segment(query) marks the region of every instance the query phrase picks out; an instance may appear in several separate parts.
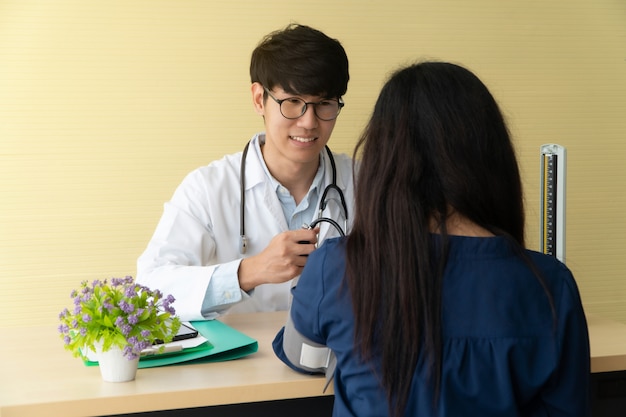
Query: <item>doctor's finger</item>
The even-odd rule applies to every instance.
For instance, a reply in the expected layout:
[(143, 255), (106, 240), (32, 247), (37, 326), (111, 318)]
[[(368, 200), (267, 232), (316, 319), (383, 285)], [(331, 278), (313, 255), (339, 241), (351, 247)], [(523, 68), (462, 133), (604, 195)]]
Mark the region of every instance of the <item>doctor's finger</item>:
[(317, 228), (311, 229), (305, 229), (295, 230), (291, 233), (293, 233), (294, 240), (300, 243), (308, 243), (313, 244), (317, 243), (317, 235), (319, 232), (319, 228), (315, 227)]
[(300, 257), (306, 257), (312, 252), (316, 249), (316, 245), (311, 243), (305, 242), (303, 242), (298, 244), (298, 245), (294, 247), (294, 253)]
[(296, 266), (299, 270), (298, 274), (300, 274), (305, 265), (308, 258), (306, 257), (308, 256), (300, 256), (295, 259), (294, 262), (294, 266)]

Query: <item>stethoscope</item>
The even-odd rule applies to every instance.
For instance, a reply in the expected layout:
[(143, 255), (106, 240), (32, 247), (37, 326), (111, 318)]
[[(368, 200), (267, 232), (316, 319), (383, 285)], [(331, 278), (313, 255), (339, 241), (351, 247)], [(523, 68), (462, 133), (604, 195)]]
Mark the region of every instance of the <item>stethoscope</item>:
[[(318, 210), (318, 217), (309, 224), (304, 224), (302, 228), (310, 229), (314, 228), (318, 223), (325, 222), (330, 223), (337, 230), (341, 236), (345, 236), (345, 231), (347, 227), (348, 212), (345, 198), (343, 193), (336, 183), (336, 167), (334, 158), (328, 146), (325, 147), (331, 165), (332, 175), (332, 181), (323, 191)], [(248, 239), (245, 234), (245, 219), (244, 215), (245, 207), (245, 167), (248, 150), (250, 143), (249, 141), (244, 148), (241, 160), (240, 175), (240, 184), (241, 200), (240, 207), (240, 253), (245, 255), (248, 245)], [(339, 197), (340, 203), (344, 216), (344, 226), (343, 228), (334, 220), (321, 215), (326, 208), (329, 200), (328, 195), (331, 190), (335, 191)]]

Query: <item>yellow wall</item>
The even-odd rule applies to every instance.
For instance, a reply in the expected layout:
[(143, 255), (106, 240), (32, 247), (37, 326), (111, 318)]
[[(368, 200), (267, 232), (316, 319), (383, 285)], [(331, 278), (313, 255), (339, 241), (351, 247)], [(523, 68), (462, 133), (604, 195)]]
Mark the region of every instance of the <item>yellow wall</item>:
[(3, 325), (56, 324), (57, 313), (70, 302), (69, 293), (82, 280), (135, 274), (135, 262), (150, 237), (165, 202), (187, 172), (226, 153), (238, 151), (263, 124), (252, 108), (249, 93), (248, 63), (252, 49), (263, 35), (292, 21), (314, 26), (341, 40), (350, 58), (352, 77), (344, 108), (331, 143), (334, 150), (350, 152), (387, 74), (396, 67), (421, 57), (456, 61), (475, 71), (495, 93), (510, 123), (522, 164), (528, 208), (528, 242), (536, 250), (539, 239), (539, 146), (545, 143), (557, 143), (567, 147), (567, 263), (577, 278), (587, 311), (626, 321), (626, 199), (624, 189), (626, 181), (626, 4), (623, 0), (470, 0), (388, 0), (383, 2), (358, 0), (319, 0), (315, 2), (238, 0), (228, 1), (0, 0), (0, 309)]

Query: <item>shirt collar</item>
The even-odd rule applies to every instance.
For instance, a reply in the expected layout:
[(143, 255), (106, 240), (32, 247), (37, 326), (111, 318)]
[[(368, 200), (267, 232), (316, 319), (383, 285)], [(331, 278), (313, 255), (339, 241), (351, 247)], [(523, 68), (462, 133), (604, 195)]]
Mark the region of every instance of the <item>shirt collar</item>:
[[(272, 176), (266, 164), (261, 151), (261, 147), (265, 142), (265, 133), (260, 133), (258, 136), (258, 140), (254, 149), (267, 177), (271, 182), (273, 190), (278, 193), (280, 187), (282, 186), (279, 181)], [(309, 198), (316, 193), (322, 188), (325, 170), (325, 160), (321, 153), (319, 156), (319, 164), (318, 169), (308, 192), (306, 198)]]

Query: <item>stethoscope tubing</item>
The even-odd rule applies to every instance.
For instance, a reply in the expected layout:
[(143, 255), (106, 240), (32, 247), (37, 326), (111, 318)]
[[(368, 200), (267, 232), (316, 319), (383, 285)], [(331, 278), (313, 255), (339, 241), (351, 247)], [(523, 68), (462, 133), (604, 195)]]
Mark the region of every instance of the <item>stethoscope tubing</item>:
[[(326, 207), (327, 203), (327, 195), (330, 190), (335, 190), (339, 196), (341, 205), (343, 209), (345, 217), (344, 227), (347, 227), (348, 212), (344, 194), (337, 185), (336, 180), (337, 173), (335, 161), (329, 146), (325, 146), (326, 151), (331, 165), (332, 177), (332, 182), (323, 191), (318, 211), (318, 218), (314, 219), (307, 227), (312, 229), (316, 225), (322, 222), (327, 222), (337, 229), (341, 236), (345, 236), (345, 232), (337, 222), (332, 219), (321, 216)], [(245, 234), (245, 167), (250, 141), (244, 147), (241, 159), (240, 176), (240, 254), (246, 254), (248, 243), (248, 239)]]
[(240, 200), (241, 204), (240, 211), (240, 253), (245, 254), (247, 250), (248, 241), (245, 235), (245, 218), (244, 214), (245, 204), (245, 164), (250, 143), (251, 142), (247, 142), (243, 150), (241, 161), (240, 172)]

